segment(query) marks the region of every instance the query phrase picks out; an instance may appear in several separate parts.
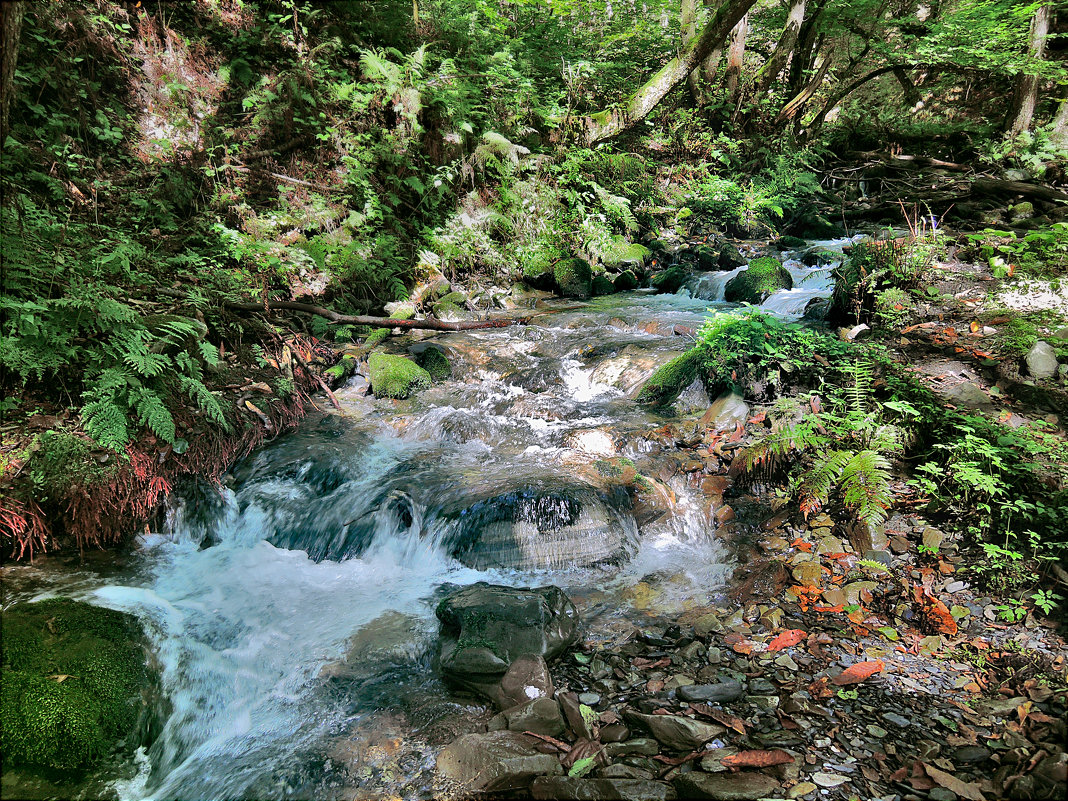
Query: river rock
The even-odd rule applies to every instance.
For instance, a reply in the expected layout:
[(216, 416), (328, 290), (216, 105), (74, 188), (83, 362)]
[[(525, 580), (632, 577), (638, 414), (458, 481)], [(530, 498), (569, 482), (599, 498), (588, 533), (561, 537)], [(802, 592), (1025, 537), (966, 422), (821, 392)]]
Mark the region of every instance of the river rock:
[(464, 735), (444, 748), (438, 755), (436, 764), (438, 776), (450, 796), (456, 789), (463, 793), (498, 792), (528, 788), (537, 776), (560, 775), (564, 770), (555, 756), (538, 752), (535, 747), (539, 741), (533, 737), (510, 731), (492, 731)]
[(749, 418), (750, 408), (738, 392), (729, 392), (716, 399), (703, 415), (700, 421), (701, 425), (716, 430), (732, 428), (738, 423), (743, 423)]
[(499, 721), (495, 726), (491, 720), (491, 728), (498, 728), (521, 732), (530, 732), (554, 737), (559, 735), (565, 730), (565, 723), (557, 702), (550, 698), (536, 698), (506, 710), (493, 719)]
[(531, 796), (542, 801), (669, 801), (677, 796), (674, 789), (670, 784), (644, 779), (620, 778), (585, 778), (566, 776), (554, 776), (552, 777), (538, 777), (531, 786)]
[(499, 703), (505, 702), (501, 692), (501, 680), (513, 662), (520, 656), (529, 655), (551, 659), (572, 644), (578, 636), (578, 615), (575, 606), (562, 590), (554, 586), (538, 588), (514, 588), (480, 582), (449, 595), (438, 604), (436, 614), (441, 624), (441, 648), (439, 664), (446, 677), (456, 683), (486, 695)]
[(1040, 340), (1029, 350), (1025, 357), (1028, 373), (1033, 377), (1039, 379), (1047, 379), (1056, 374), (1058, 362), (1055, 350), (1046, 342)]
[(658, 715), (629, 712), (624, 715), (627, 722), (649, 731), (656, 740), (666, 747), (680, 751), (690, 751), (699, 749), (705, 743), (726, 732), (725, 727), (706, 723), (682, 716), (674, 715)]
[(546, 697), (551, 698), (554, 693), (553, 683), (545, 660), (542, 656), (522, 655), (515, 658), (501, 680), (499, 686), (499, 701), (506, 707), (517, 705), (537, 698)]
[(697, 684), (680, 687), (677, 692), (678, 696), (687, 702), (716, 703), (730, 702), (742, 696), (743, 690), (741, 683), (735, 680), (728, 680), (713, 684)]
[(793, 288), (792, 275), (775, 257), (765, 256), (752, 261), (747, 269), (731, 279), (725, 286), (724, 299), (729, 302), (742, 302), (759, 305), (777, 290)]
[(712, 799), (719, 801), (753, 801), (769, 796), (781, 787), (779, 782), (766, 774), (749, 772), (708, 774), (695, 771), (677, 776), (673, 782), (681, 798)]
[(747, 264), (746, 259), (734, 245), (727, 243), (721, 247), (718, 256), (718, 267), (722, 270), (732, 270)]
[(648, 756), (653, 756), (659, 753), (660, 749), (659, 745), (654, 739), (641, 737), (628, 740), (624, 742), (608, 744), (605, 748), (605, 752), (608, 757), (613, 758), (627, 755)]

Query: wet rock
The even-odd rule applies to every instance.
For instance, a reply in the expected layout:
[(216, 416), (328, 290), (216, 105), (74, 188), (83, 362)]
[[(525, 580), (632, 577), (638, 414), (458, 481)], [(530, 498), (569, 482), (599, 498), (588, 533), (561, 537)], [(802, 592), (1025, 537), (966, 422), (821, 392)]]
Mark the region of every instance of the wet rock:
[(505, 710), (501, 715), (505, 720), (505, 728), (512, 731), (523, 732), (527, 731), (548, 736), (557, 736), (565, 730), (565, 723), (557, 702), (550, 698), (538, 698)]
[[(557, 699), (569, 726), (576, 736), (590, 740), (595, 739), (596, 714), (592, 714), (592, 709), (579, 701), (577, 694), (570, 692), (558, 692)], [(590, 711), (583, 715), (583, 707)]]
[(716, 399), (700, 419), (701, 426), (715, 430), (721, 430), (727, 428), (732, 428), (739, 422), (743, 423), (749, 418), (750, 408), (741, 395), (735, 392), (729, 392)]
[(673, 782), (681, 798), (711, 799), (718, 801), (754, 801), (770, 795), (780, 788), (779, 782), (766, 774), (746, 772), (731, 774), (712, 774), (692, 772), (677, 776)]
[(1046, 341), (1037, 341), (1024, 357), (1028, 372), (1033, 377), (1037, 379), (1048, 379), (1056, 374), (1058, 366), (1056, 351)]
[(733, 270), (746, 264), (747, 262), (745, 258), (735, 246), (728, 243), (722, 246), (719, 252), (717, 263), (720, 270)]
[(953, 754), (953, 761), (963, 764), (977, 764), (986, 761), (991, 756), (992, 752), (990, 749), (982, 746), (964, 746), (957, 749)]
[(713, 684), (697, 684), (681, 687), (678, 691), (678, 696), (687, 702), (714, 703), (723, 703), (735, 700), (743, 694), (743, 688), (740, 682), (732, 679)]
[(532, 798), (544, 801), (669, 801), (677, 796), (672, 785), (646, 779), (616, 778), (584, 778), (559, 776), (561, 777), (539, 777), (531, 786)]
[(772, 558), (754, 560), (736, 570), (733, 577), (736, 585), (730, 593), (731, 598), (742, 604), (754, 599), (763, 600), (778, 596), (783, 590), (789, 578), (789, 573), (780, 560)]
[(449, 595), (438, 604), (436, 614), (441, 624), (442, 641), (439, 664), (446, 677), (454, 682), (487, 695), (499, 703), (503, 701), (499, 683), (515, 659), (526, 654), (551, 659), (572, 644), (578, 637), (578, 614), (573, 603), (559, 588), (552, 586), (533, 589), (508, 587), (480, 582)]
[(624, 723), (615, 723), (607, 725), (601, 727), (600, 734), (600, 741), (607, 744), (623, 743), (629, 739), (631, 733), (629, 728)]
[(759, 305), (772, 294), (781, 289), (791, 289), (793, 285), (792, 277), (787, 269), (775, 258), (766, 256), (756, 259), (749, 263), (748, 269), (734, 277), (725, 286), (724, 299), (729, 302), (745, 302)]
[(822, 583), (823, 572), (819, 563), (814, 561), (806, 561), (792, 567), (791, 573), (796, 582), (803, 586), (820, 586)]
[(403, 399), (418, 391), (430, 386), (432, 382), (431, 374), (411, 360), (403, 357), (377, 352), (371, 354), (368, 363), (369, 376), (372, 390), (377, 397)]
[(659, 753), (660, 747), (656, 740), (648, 738), (636, 738), (618, 743), (613, 743), (606, 745), (605, 750), (606, 755), (611, 758), (627, 755), (653, 756)]
[(536, 698), (553, 696), (554, 690), (552, 680), (544, 658), (540, 656), (523, 655), (514, 659), (499, 684), (499, 699), (507, 707), (517, 705)]
[(724, 727), (706, 723), (682, 716), (645, 714), (629, 712), (624, 715), (627, 722), (650, 732), (655, 739), (666, 747), (681, 751), (689, 751), (698, 749), (705, 743), (717, 737), (727, 731)]
[(437, 775), (448, 789), (456, 788), (468, 793), (491, 792), (525, 789), (539, 776), (563, 774), (563, 769), (557, 757), (535, 750), (538, 739), (510, 731), (494, 731), (464, 735), (446, 747), (437, 756)]
[(882, 714), (883, 719), (897, 727), (904, 728), (911, 726), (911, 721), (899, 714), (892, 712), (887, 712)]
[(624, 764), (610, 764), (600, 769), (600, 776), (607, 778), (642, 779), (650, 780), (654, 778), (654, 774), (641, 768)]
[(713, 633), (721, 633), (725, 630), (722, 622), (716, 614), (709, 612), (702, 615), (695, 620), (693, 624), (694, 631), (697, 636), (702, 638), (706, 638)]
[(893, 558), (890, 552), (885, 550), (868, 550), (863, 552), (863, 559), (880, 563), (888, 567), (892, 565)]

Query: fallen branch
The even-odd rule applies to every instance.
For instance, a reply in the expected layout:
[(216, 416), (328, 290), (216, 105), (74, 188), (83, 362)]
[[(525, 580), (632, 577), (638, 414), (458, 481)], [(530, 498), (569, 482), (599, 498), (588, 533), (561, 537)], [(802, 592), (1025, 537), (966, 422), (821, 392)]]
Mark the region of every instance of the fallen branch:
[(1068, 201), (1068, 194), (1045, 186), (1019, 181), (1014, 181), (985, 178), (976, 178), (972, 185), (972, 191), (976, 193), (995, 195), (1001, 194), (1022, 195), (1046, 201)]
[(528, 318), (521, 318), (472, 321), (446, 322), (434, 319), (410, 320), (360, 315), (345, 315), (324, 307), (292, 301), (269, 301), (265, 303), (243, 303), (224, 301), (225, 306), (235, 310), (256, 312), (288, 310), (317, 315), (326, 318), (332, 322), (383, 328), (396, 328), (408, 330), (458, 331), (497, 328), (525, 324)]

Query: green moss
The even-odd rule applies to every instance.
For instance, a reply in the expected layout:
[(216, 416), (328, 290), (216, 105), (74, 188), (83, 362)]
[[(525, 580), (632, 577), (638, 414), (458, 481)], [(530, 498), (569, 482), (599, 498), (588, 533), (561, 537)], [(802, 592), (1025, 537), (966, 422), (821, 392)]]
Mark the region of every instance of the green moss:
[(346, 379), (353, 374), (357, 366), (357, 359), (352, 356), (346, 355), (336, 364), (324, 371), (326, 376), (336, 383)]
[(697, 246), (695, 254), (698, 264), (702, 270), (710, 271), (714, 270), (718, 267), (719, 259), (719, 253), (714, 249), (705, 244)]
[(616, 291), (629, 291), (637, 288), (639, 284), (637, 279), (633, 272), (629, 270), (625, 270), (615, 278), (614, 287)]
[(787, 235), (780, 238), (776, 244), (779, 248), (792, 250), (802, 248), (804, 248), (807, 244), (806, 240), (799, 237)]
[[(391, 335), (391, 330), (389, 328), (380, 327), (375, 329), (365, 338), (364, 343), (369, 349), (375, 347)], [(413, 319), (415, 315), (415, 311), (414, 306), (403, 306), (390, 315), (390, 319), (407, 320)]]
[(433, 381), (442, 381), (451, 377), (451, 365), (448, 359), (442, 351), (434, 347), (428, 347), (417, 355), (415, 361), (421, 367), (430, 375)]
[(115, 469), (116, 463), (100, 466), (91, 453), (91, 444), (82, 438), (61, 430), (51, 430), (43, 433), (37, 440), (37, 448), (29, 462), (27, 476), (33, 487), (35, 497), (40, 501), (60, 502), (71, 486), (89, 487), (106, 481)]
[(626, 238), (615, 234), (611, 239), (609, 244), (596, 253), (597, 257), (604, 266), (610, 270), (615, 270), (628, 267), (640, 269), (652, 255), (650, 249), (640, 244), (628, 242)]
[(650, 280), (650, 284), (662, 293), (674, 294), (683, 285), (689, 274), (682, 267), (674, 266), (662, 271), (654, 274)]
[(758, 305), (778, 289), (792, 289), (793, 283), (790, 274), (775, 257), (765, 256), (750, 262), (748, 269), (731, 279), (726, 286), (724, 295), (727, 302), (746, 302)]
[(612, 294), (617, 291), (616, 285), (604, 275), (595, 275), (592, 281), (591, 291), (594, 296), (602, 296)]
[(371, 355), (368, 364), (370, 382), (374, 393), (377, 397), (406, 398), (415, 392), (430, 386), (432, 379), (429, 372), (407, 358), (375, 352)]
[(590, 296), (592, 287), (592, 272), (589, 264), (584, 260), (577, 258), (569, 258), (556, 263), (554, 270), (554, 278), (558, 289), (561, 294), (569, 297), (586, 298)]
[(551, 289), (554, 281), (553, 270), (554, 262), (565, 256), (553, 247), (535, 247), (520, 252), (521, 277), (523, 281), (533, 287), (545, 290)]
[(668, 362), (656, 370), (643, 386), (636, 399), (639, 404), (654, 407), (664, 407), (669, 405), (697, 378), (703, 360), (699, 349), (694, 348)]
[(134, 616), (62, 598), (12, 607), (2, 616), (2, 702), (0, 708), (3, 753), (6, 763), (63, 769), (86, 769), (135, 732), (141, 712), (141, 692), (150, 682), (143, 649), (144, 631)]

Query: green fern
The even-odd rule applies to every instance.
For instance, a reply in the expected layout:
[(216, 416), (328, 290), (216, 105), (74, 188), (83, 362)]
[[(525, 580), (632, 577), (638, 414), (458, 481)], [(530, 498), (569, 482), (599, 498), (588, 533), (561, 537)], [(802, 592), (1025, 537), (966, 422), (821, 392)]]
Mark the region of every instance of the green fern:
[(881, 524), (886, 518), (886, 512), (892, 502), (890, 483), (889, 464), (883, 455), (873, 450), (864, 450), (851, 455), (850, 459), (843, 467), (839, 480), (845, 505), (856, 512), (858, 518), (872, 525)]
[(142, 387), (135, 390), (133, 394), (133, 405), (136, 410), (140, 423), (147, 426), (150, 430), (166, 443), (173, 444), (176, 438), (176, 431), (173, 416), (158, 393), (151, 389)]

